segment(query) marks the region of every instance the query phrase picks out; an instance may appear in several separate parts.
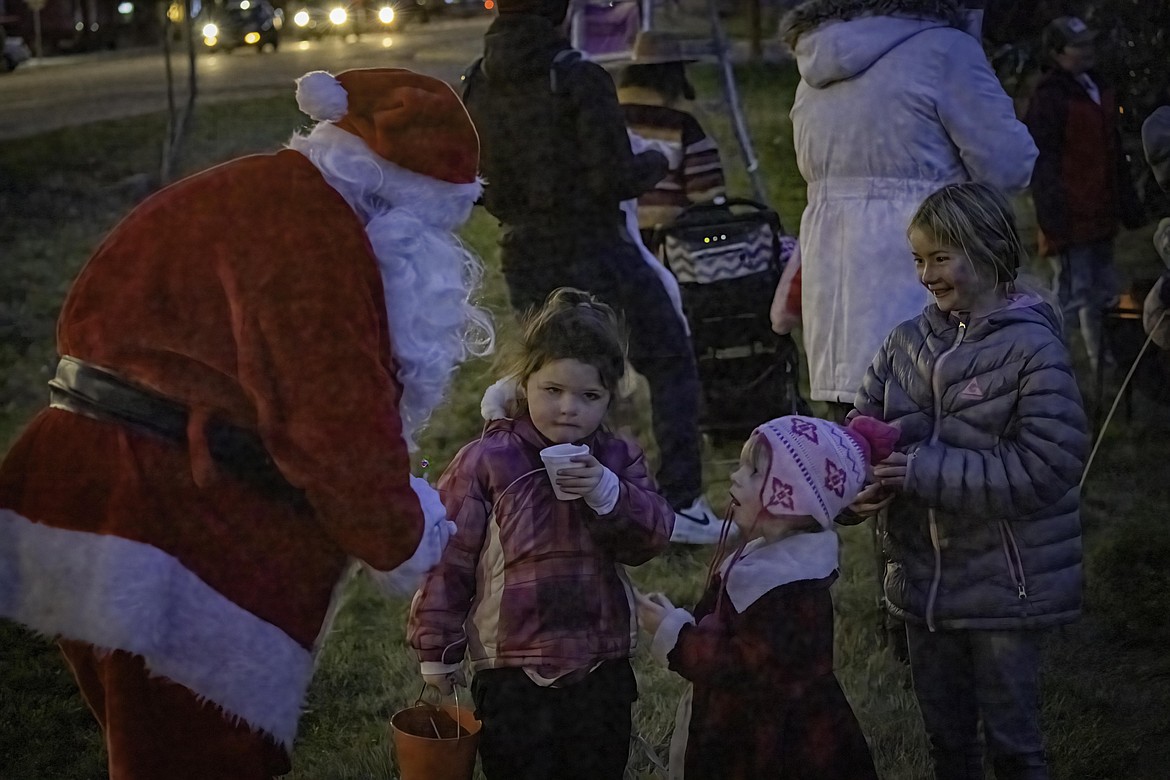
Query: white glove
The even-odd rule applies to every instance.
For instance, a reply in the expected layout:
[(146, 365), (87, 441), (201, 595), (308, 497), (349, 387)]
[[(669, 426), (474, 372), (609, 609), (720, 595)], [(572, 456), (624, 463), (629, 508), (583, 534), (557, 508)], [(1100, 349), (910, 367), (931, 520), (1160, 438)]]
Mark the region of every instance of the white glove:
[(425, 684), (436, 689), (442, 696), (450, 696), (456, 685), (466, 688), (468, 684), (466, 675), (461, 666), (440, 670), (428, 670), (428, 667), (447, 666), (436, 664), (422, 664), (421, 675)]
[(590, 507), (599, 515), (604, 515), (610, 513), (616, 505), (620, 494), (620, 481), (614, 472), (603, 466), (603, 471), (599, 483), (588, 493), (584, 494), (583, 498)]
[(412, 475), (409, 482), (418, 497), (424, 516), (424, 532), (414, 553), (407, 561), (389, 572), (378, 571), (367, 566), (367, 569), (382, 589), (390, 595), (407, 596), (417, 591), (423, 577), (438, 563), (445, 547), (456, 528), (455, 524), (447, 519), (445, 510), (435, 489), (424, 480)]

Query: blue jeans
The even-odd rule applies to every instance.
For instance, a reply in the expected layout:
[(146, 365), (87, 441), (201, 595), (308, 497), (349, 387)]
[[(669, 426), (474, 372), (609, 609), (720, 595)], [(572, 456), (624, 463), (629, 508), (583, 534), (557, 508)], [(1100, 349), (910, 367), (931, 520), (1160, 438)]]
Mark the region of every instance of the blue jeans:
[(996, 780), (1047, 780), (1048, 772), (1039, 720), (1039, 688), (1040, 632), (1020, 630), (963, 630), (930, 632), (926, 627), (908, 624), (906, 628), (913, 685), (929, 741), (936, 780), (983, 780), (983, 749), (979, 739), (979, 720), (993, 759)]
[(1063, 316), (1066, 343), (1078, 323), (1089, 361), (1094, 370), (1102, 356), (1098, 355), (1102, 329), (1103, 312), (1116, 304), (1119, 286), (1114, 260), (1114, 244), (1111, 238), (1106, 240), (1070, 246), (1052, 260), (1054, 269), (1054, 288)]

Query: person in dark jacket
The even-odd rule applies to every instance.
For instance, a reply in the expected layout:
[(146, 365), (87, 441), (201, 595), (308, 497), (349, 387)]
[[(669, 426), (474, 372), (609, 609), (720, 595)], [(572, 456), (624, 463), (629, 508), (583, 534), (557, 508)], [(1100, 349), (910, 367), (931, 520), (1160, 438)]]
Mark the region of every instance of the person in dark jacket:
[[(1143, 323), (1146, 331), (1157, 345), (1164, 350), (1170, 350), (1170, 268), (1170, 217), (1165, 217), (1159, 223), (1154, 235), (1154, 245), (1166, 268), (1144, 302)], [(1165, 191), (1170, 191), (1170, 106), (1162, 106), (1150, 115), (1142, 125), (1143, 145), (1147, 161), (1159, 186)]]
[(653, 188), (667, 173), (667, 160), (658, 150), (633, 154), (614, 84), (606, 71), (571, 48), (563, 29), (569, 0), (499, 0), (498, 17), (486, 31), (483, 60), (465, 76), (464, 100), (481, 136), (481, 170), (486, 183), (483, 205), (501, 224), (501, 263), (512, 306), (519, 314), (540, 306), (551, 291), (565, 285), (591, 292), (620, 312), (630, 335), (629, 360), (650, 386), (654, 434), (662, 459), (657, 474), (658, 487), (678, 514), (674, 541), (714, 544), (721, 526), (702, 495), (701, 453), (698, 420), (700, 387), (694, 355), (684, 325), (660, 280), (643, 260), (619, 205)]
[(857, 413), (882, 419), (901, 429), (898, 451), (874, 468), (875, 479), (852, 508), (870, 514), (888, 504), (888, 515), (877, 515), (889, 563), (884, 584), (890, 610), (906, 622), (913, 685), (930, 743), (936, 778), (983, 779), (983, 751), (977, 730), (980, 719), (998, 780), (1048, 778), (1039, 717), (1040, 630), (1078, 619), (1081, 609), (1082, 568), (1079, 483), (1088, 447), (1087, 422), (1055, 311), (1035, 294), (1013, 291), (1022, 249), (1007, 200), (984, 184), (949, 185), (926, 199), (911, 222), (909, 237), (920, 279), (936, 300), (918, 317), (901, 324), (889, 336), (869, 369), (856, 401)]
[(1112, 245), (1120, 224), (1132, 229), (1141, 226), (1143, 216), (1122, 149), (1116, 119), (1118, 112), (1115, 92), (1094, 70), (1096, 33), (1077, 17), (1058, 17), (1045, 28), (1042, 43), (1054, 66), (1038, 83), (1024, 119), (1039, 151), (1031, 186), (1041, 238), (1041, 252), (1053, 258), (1056, 294), (1063, 312), (1066, 336), (1079, 326), (1087, 357), (1094, 372), (1100, 359), (1109, 360), (1108, 355), (1099, 355), (1103, 311), (1115, 303), (1119, 290)]

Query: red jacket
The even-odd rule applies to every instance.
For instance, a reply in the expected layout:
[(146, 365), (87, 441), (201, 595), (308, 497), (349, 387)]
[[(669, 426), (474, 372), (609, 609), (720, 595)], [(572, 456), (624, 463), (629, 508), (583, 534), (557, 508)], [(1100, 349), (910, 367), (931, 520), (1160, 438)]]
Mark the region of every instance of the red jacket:
[[(400, 388), (394, 374), (381, 279), (362, 223), (305, 157), (287, 149), (275, 154), (242, 158), (181, 181), (145, 201), (115, 228), (74, 282), (58, 323), (58, 351), (112, 371), (190, 409), (189, 447), (55, 408), (40, 413), (11, 450), (0, 472), (0, 613), (42, 632), (143, 655), (150, 671), (174, 680), (291, 746), (318, 639), (336, 588), (353, 557), (386, 571), (411, 557), (424, 527), (419, 503), (408, 482), (409, 464), (397, 409)], [(211, 416), (256, 432), (285, 479), (306, 493), (308, 509), (268, 498), (213, 464), (201, 430)]]
[(1025, 121), (1039, 151), (1031, 182), (1038, 224), (1043, 236), (1040, 249), (1046, 254), (1056, 254), (1071, 246), (1113, 238), (1121, 222), (1132, 228), (1141, 225), (1142, 213), (1122, 149), (1116, 118), (1118, 113), (1114, 90), (1090, 74), (1100, 91), (1100, 105), (1092, 100), (1085, 88), (1072, 75), (1060, 68), (1054, 68), (1038, 84), (1029, 105)]

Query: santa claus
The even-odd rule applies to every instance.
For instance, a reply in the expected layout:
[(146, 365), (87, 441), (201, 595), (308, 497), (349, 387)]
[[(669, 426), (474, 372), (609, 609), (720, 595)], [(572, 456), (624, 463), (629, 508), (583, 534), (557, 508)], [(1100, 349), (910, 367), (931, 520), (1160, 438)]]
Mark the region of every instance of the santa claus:
[(298, 103), (319, 124), (278, 153), (240, 158), (176, 183), (145, 201), (114, 229), (74, 282), (57, 325), (60, 364), (51, 385), (51, 406), (36, 416), (0, 466), (0, 614), (58, 639), (85, 698), (103, 728), (112, 778), (265, 778), (286, 772), (300, 711), (336, 595), (353, 561), (363, 562), (390, 591), (406, 592), (437, 559), (451, 531), (436, 493), (409, 472), (417, 434), (441, 399), (458, 362), (492, 348), (491, 318), (470, 301), (481, 270), (451, 232), (466, 220), (479, 194), (477, 133), (454, 92), (443, 82), (401, 69), (311, 73), (298, 81)]

